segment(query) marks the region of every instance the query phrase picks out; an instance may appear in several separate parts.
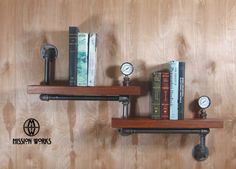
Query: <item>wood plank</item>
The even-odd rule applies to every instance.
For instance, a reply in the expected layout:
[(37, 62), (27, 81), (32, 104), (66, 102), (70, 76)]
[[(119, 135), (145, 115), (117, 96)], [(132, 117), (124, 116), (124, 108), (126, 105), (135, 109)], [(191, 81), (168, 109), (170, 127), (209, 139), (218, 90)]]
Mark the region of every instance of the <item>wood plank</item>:
[(33, 85), (29, 85), (27, 90), (28, 94), (46, 94), (65, 95), (72, 95), (76, 96), (85, 95), (92, 96), (90, 95), (101, 96), (109, 96), (128, 95), (140, 95), (140, 87), (134, 86), (122, 87), (124, 86), (102, 86), (88, 87), (84, 87), (64, 86), (49, 86)]
[(223, 120), (210, 118), (211, 119), (194, 119), (174, 120), (155, 120), (148, 118), (143, 118), (139, 117), (141, 118), (130, 118), (126, 119), (118, 118), (112, 118), (112, 127), (115, 128), (173, 128), (171, 129), (180, 128), (184, 128), (188, 129), (197, 128), (223, 128)]

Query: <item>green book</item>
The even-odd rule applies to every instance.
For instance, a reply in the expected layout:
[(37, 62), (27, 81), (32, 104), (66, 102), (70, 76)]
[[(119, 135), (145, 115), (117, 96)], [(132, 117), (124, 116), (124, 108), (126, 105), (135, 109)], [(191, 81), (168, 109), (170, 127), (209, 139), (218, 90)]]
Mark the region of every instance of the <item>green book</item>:
[(161, 119), (161, 72), (160, 72), (156, 71), (158, 72), (153, 72), (152, 75), (152, 84), (151, 101), (151, 118), (154, 119)]
[(77, 86), (88, 86), (88, 33), (84, 33), (80, 32), (78, 34), (78, 50), (77, 73)]

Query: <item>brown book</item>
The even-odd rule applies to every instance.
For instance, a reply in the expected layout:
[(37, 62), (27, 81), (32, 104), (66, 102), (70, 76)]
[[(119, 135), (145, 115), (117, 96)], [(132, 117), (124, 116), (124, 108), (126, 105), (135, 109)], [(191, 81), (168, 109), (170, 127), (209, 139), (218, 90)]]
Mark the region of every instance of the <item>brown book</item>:
[(161, 77), (161, 119), (169, 119), (170, 105), (170, 73), (168, 72), (162, 72)]

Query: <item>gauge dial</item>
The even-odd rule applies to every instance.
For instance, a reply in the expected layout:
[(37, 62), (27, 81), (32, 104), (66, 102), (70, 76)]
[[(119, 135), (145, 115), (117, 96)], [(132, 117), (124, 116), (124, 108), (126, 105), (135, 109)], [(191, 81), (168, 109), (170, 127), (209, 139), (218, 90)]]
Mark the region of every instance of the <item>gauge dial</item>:
[(131, 75), (134, 69), (132, 64), (128, 62), (126, 62), (122, 64), (120, 68), (120, 69), (123, 75), (124, 74), (126, 76)]
[(199, 104), (200, 108), (205, 109), (209, 107), (211, 103), (211, 101), (209, 97), (207, 96), (201, 96), (198, 100), (198, 106)]

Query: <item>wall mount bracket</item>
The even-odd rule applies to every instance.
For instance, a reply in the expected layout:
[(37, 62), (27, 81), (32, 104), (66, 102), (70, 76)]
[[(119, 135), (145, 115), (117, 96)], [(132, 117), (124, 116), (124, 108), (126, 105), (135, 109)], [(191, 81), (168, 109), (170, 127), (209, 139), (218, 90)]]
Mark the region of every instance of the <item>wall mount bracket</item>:
[(176, 129), (167, 129), (169, 128), (163, 129), (157, 128), (153, 129), (137, 128), (119, 128), (118, 131), (120, 135), (124, 136), (128, 136), (132, 134), (148, 134), (146, 133), (153, 134), (199, 134), (200, 136), (200, 143), (195, 146), (192, 151), (192, 154), (195, 160), (199, 161), (203, 161), (207, 159), (209, 154), (209, 152), (205, 142), (206, 136), (208, 133), (209, 135), (210, 130), (209, 128), (195, 129), (180, 129), (182, 128)]
[(129, 112), (129, 96), (85, 96), (81, 95), (77, 96), (65, 95), (58, 95), (46, 94), (42, 94), (41, 93), (40, 98), (42, 101), (59, 100), (75, 100), (92, 101), (117, 101), (122, 102), (123, 106), (123, 118), (128, 118)]

